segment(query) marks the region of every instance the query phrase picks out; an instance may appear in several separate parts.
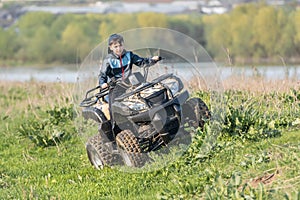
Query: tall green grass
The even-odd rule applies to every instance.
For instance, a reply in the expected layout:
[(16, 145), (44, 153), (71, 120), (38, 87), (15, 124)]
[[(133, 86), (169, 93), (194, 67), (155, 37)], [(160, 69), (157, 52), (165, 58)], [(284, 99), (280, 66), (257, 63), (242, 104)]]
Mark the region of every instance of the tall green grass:
[[(94, 170), (87, 159), (83, 139), (78, 133), (74, 122), (79, 116), (74, 113), (71, 98), (72, 94), (65, 91), (72, 91), (70, 86), (63, 84), (48, 84), (27, 83), (23, 84), (1, 84), (0, 105), (1, 120), (0, 129), (0, 199), (154, 199), (300, 199), (300, 171), (299, 167), (300, 149), (300, 90), (292, 90), (285, 92), (255, 93), (240, 91), (226, 91), (224, 95), (226, 99), (226, 110), (223, 114), (223, 122), (216, 142), (211, 144), (210, 151), (203, 152), (203, 146), (208, 136), (215, 135), (208, 122), (203, 131), (197, 130), (190, 146), (182, 156), (160, 169), (154, 171), (139, 173), (126, 173), (114, 168), (105, 168), (100, 171)], [(202, 98), (210, 105), (208, 92), (198, 92), (197, 95)]]

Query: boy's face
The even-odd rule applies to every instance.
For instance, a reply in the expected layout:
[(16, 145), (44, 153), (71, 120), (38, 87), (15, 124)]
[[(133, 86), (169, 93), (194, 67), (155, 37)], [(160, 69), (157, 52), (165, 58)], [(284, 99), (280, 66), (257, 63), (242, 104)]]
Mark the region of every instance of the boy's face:
[(110, 50), (112, 50), (114, 54), (115, 54), (119, 56), (121, 56), (124, 49), (123, 44), (124, 43), (114, 42), (116, 43), (112, 43), (110, 46)]

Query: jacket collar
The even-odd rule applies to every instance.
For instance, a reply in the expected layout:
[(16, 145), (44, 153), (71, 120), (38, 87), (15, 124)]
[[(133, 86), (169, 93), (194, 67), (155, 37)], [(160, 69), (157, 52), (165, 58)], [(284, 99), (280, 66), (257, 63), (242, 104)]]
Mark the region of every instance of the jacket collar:
[[(122, 59), (123, 58), (127, 51), (124, 49), (121, 55)], [(113, 53), (111, 53), (114, 57), (119, 59), (121, 57), (119, 56), (112, 52)]]

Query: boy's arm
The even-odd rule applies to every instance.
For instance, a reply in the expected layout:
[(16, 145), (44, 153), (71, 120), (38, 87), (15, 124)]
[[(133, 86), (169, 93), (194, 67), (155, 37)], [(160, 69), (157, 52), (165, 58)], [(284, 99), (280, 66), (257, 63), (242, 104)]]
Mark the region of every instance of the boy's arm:
[(160, 58), (159, 56), (154, 56), (151, 58), (143, 58), (135, 54), (131, 53), (132, 55), (131, 54), (133, 64), (137, 65), (138, 66), (142, 66), (144, 65), (149, 66), (154, 65), (158, 60), (159, 62)]
[(109, 70), (110, 69), (109, 64), (106, 59), (105, 59), (100, 70), (99, 79), (99, 85), (103, 86), (101, 87), (104, 88), (105, 84), (107, 85), (108, 76)]

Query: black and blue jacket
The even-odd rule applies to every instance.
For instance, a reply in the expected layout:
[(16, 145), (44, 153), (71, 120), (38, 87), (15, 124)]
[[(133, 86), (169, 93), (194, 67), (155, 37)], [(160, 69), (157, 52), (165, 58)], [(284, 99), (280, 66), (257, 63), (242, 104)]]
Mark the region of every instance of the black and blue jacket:
[(104, 60), (100, 71), (99, 78), (99, 84), (101, 85), (108, 82), (108, 77), (110, 80), (113, 76), (116, 80), (121, 79), (126, 80), (131, 73), (133, 64), (139, 66), (143, 66), (145, 65), (150, 66), (155, 64), (157, 62), (149, 58), (144, 58), (140, 57), (132, 52), (124, 50), (121, 57), (118, 56), (113, 53), (109, 53)]

